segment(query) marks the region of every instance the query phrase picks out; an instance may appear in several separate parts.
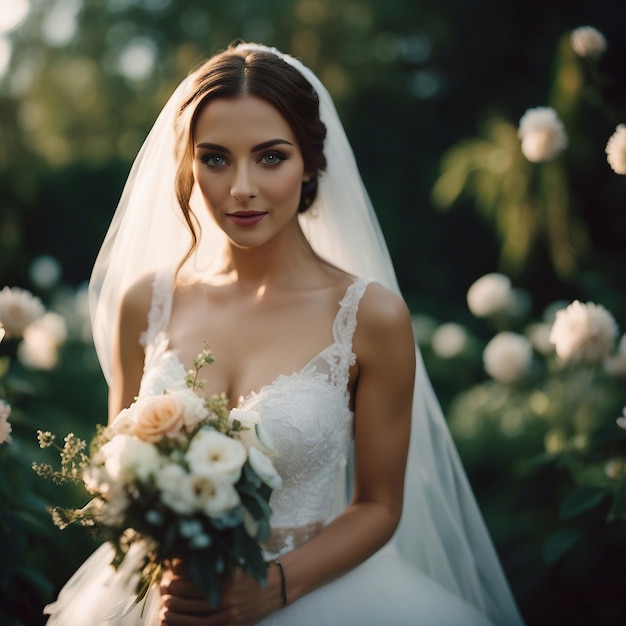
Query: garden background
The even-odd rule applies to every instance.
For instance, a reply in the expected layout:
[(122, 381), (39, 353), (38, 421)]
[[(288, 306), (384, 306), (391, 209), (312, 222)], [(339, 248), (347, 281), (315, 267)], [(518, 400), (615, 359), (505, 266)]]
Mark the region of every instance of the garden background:
[[(202, 59), (238, 38), (263, 42), (302, 58), (323, 80), (334, 97), (387, 238), (402, 289), (415, 317), (416, 337), (522, 613), (528, 624), (615, 624), (626, 616), (625, 431), (615, 424), (626, 402), (625, 372), (610, 375), (601, 367), (562, 368), (536, 340), (531, 371), (510, 384), (486, 374), (482, 348), (501, 330), (529, 336), (549, 323), (556, 309), (576, 299), (603, 305), (614, 317), (622, 335), (626, 326), (626, 179), (608, 166), (604, 147), (619, 123), (626, 123), (626, 4), (618, 0), (415, 0), (228, 0), (0, 0), (0, 183), (0, 285), (27, 289), (64, 320), (66, 337), (49, 347), (44, 358), (26, 354), (16, 338), (0, 343), (0, 396), (10, 401), (13, 443), (0, 445), (0, 623), (10, 625), (43, 623), (38, 614), (95, 544), (79, 527), (58, 531), (43, 508), (49, 503), (84, 503), (84, 494), (45, 483), (29, 467), (46, 456), (36, 444), (36, 429), (89, 436), (106, 415), (106, 388), (90, 341), (85, 285), (134, 156), (157, 114), (179, 80)], [(522, 154), (516, 127), (528, 108), (553, 106), (567, 131), (568, 148), (549, 162), (529, 163)], [(467, 291), (480, 276), (496, 272), (509, 278), (519, 306), (503, 315), (477, 316), (468, 308)], [(569, 41), (572, 28), (594, 26), (607, 38), (607, 51), (596, 60), (577, 57)]]

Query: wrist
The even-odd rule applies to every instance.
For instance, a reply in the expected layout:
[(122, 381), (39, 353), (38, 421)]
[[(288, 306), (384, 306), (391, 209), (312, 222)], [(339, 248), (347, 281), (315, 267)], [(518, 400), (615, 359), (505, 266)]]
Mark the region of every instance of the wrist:
[(284, 567), (282, 563), (279, 559), (274, 559), (271, 563), (278, 571), (279, 592), (280, 604), (281, 608), (286, 606), (288, 603), (287, 586), (287, 582)]

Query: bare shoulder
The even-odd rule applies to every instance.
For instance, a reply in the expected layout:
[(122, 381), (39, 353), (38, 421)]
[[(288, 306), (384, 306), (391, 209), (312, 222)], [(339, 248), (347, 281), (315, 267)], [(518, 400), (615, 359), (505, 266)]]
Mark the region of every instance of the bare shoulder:
[(396, 352), (413, 351), (414, 341), (410, 313), (407, 305), (401, 297), (378, 283), (370, 283), (362, 297), (357, 314), (357, 326), (354, 338), (354, 348), (361, 361), (369, 356), (379, 357), (388, 352)]
[(370, 283), (367, 287), (359, 305), (358, 314), (358, 327), (367, 332), (394, 332), (411, 325), (410, 312), (405, 302), (400, 296), (378, 283)]
[(152, 298), (154, 274), (147, 274), (139, 279), (127, 289), (123, 296), (121, 304), (121, 320), (122, 324), (126, 324), (130, 323), (134, 326), (139, 325), (146, 324)]

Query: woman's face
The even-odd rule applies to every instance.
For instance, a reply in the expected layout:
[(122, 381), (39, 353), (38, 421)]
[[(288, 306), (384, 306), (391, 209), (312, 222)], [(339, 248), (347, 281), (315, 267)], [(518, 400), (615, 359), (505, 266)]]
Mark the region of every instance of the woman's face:
[(309, 178), (304, 170), (303, 157), (291, 127), (274, 107), (261, 98), (246, 95), (235, 99), (218, 99), (210, 101), (198, 113), (193, 131), (194, 158), (193, 163), (193, 174), (208, 208), (217, 224), (234, 244), (240, 247), (256, 247), (269, 241), (287, 226), (295, 223), (303, 181)]

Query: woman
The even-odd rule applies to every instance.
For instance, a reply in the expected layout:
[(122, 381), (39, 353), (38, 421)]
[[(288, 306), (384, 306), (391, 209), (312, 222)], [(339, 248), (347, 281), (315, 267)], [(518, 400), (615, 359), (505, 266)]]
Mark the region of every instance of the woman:
[[(147, 614), (122, 616), (115, 602), (133, 594), (124, 566), (115, 574), (107, 567), (108, 549), (100, 549), (81, 568), (50, 609), (55, 625), (80, 614), (80, 624), (94, 624), (104, 617), (120, 624), (206, 625), (211, 624), (517, 624), (521, 621), (414, 346), (408, 309), (400, 297), (388, 253), (330, 96), (312, 73), (293, 58), (257, 44), (241, 44), (213, 57), (184, 81), (165, 108), (137, 159), (92, 275), (94, 338), (110, 387), (110, 418), (155, 384), (163, 367), (189, 365), (205, 340), (216, 357), (203, 382), (206, 392), (226, 392), (233, 404), (258, 411), (278, 453), (275, 463), (284, 485), (272, 494), (272, 532), (267, 546), (268, 582), (264, 588), (239, 571), (224, 587), (221, 607), (209, 608), (185, 574), (184, 564), (178, 564), (163, 577), (160, 596), (153, 596)], [(349, 504), (345, 494), (346, 474), (353, 476)], [(350, 440), (354, 440), (353, 462), (348, 463)], [(117, 315), (115, 338), (111, 338), (111, 321)]]

